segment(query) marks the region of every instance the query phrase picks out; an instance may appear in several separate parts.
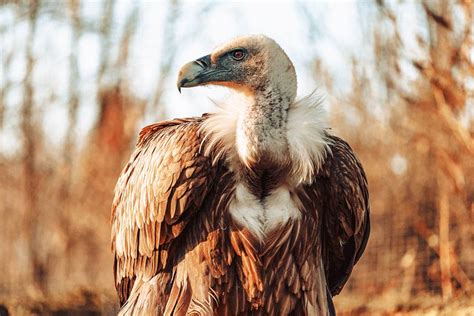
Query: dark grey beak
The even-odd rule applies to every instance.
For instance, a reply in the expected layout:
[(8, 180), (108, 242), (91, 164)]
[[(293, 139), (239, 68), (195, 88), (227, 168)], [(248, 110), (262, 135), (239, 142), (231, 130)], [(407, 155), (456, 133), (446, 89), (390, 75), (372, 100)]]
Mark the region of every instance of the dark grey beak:
[(186, 64), (181, 68), (179, 72), (177, 82), (177, 86), (180, 93), (182, 87), (193, 87), (219, 81), (223, 81), (227, 79), (225, 74), (229, 72), (227, 70), (222, 68), (217, 65), (211, 65), (211, 60), (210, 55), (206, 55), (196, 60), (190, 62)]
[(182, 87), (192, 87), (200, 85), (202, 83), (202, 79), (206, 73), (210, 72), (210, 63), (211, 65), (210, 55), (206, 55), (196, 60), (190, 62), (186, 64), (181, 68), (179, 72), (177, 82), (177, 86), (180, 93)]

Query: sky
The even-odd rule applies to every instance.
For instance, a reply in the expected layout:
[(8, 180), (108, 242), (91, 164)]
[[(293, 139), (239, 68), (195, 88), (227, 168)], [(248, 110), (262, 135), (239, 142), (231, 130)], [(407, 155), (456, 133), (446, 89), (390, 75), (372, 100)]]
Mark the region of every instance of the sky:
[[(299, 79), (299, 91), (301, 95), (308, 94), (317, 87), (312, 77), (311, 61), (317, 50), (335, 68), (343, 62), (345, 57), (339, 52), (346, 47), (355, 46), (358, 34), (354, 35), (353, 28), (357, 18), (356, 4), (352, 2), (341, 2), (313, 4), (305, 3), (304, 5), (324, 17), (317, 36), (308, 34), (307, 25), (301, 21), (301, 6), (293, 1), (222, 1), (212, 5), (209, 14), (197, 20), (191, 16), (202, 6), (202, 2), (185, 1), (186, 11), (178, 26), (178, 34), (197, 33), (196, 35), (183, 41), (180, 45), (171, 77), (166, 88), (166, 97), (169, 105), (166, 112), (169, 117), (196, 115), (212, 109), (212, 103), (207, 99), (220, 95), (221, 89), (216, 87), (207, 87), (183, 90), (182, 96), (177, 93), (175, 78), (181, 65), (211, 52), (214, 47), (239, 35), (252, 34), (264, 34), (274, 39), (283, 47), (295, 64)], [(149, 70), (148, 65), (155, 63), (163, 47), (163, 42), (149, 40), (153, 29), (159, 29), (163, 19), (156, 19), (162, 11), (160, 6), (155, 3), (145, 2), (141, 23), (147, 27), (141, 28), (136, 40), (137, 46), (132, 59), (136, 70), (136, 82), (131, 84), (138, 94), (146, 98), (153, 89), (154, 78), (157, 74)], [(334, 47), (334, 42), (342, 43), (340, 47)], [(200, 28), (197, 32), (192, 29)]]
[[(300, 98), (317, 88), (324, 92), (324, 87), (315, 74), (311, 63), (315, 55), (319, 55), (329, 66), (339, 89), (348, 89), (350, 85), (349, 57), (354, 50), (364, 50), (364, 41), (359, 14), (362, 4), (350, 1), (310, 2), (300, 1), (199, 1), (185, 0), (176, 26), (179, 40), (170, 75), (165, 84), (163, 101), (166, 118), (190, 116), (213, 110), (213, 104), (209, 99), (218, 100), (228, 93), (222, 88), (201, 87), (192, 89), (183, 89), (182, 95), (177, 92), (175, 81), (179, 69), (184, 63), (211, 52), (214, 47), (239, 35), (252, 34), (264, 34), (275, 39), (283, 48), (294, 62), (298, 77), (298, 90)], [(68, 56), (71, 45), (71, 32), (68, 22), (50, 18), (46, 15), (39, 20), (34, 47), (37, 63), (34, 78), (37, 102), (42, 110), (45, 133), (53, 144), (61, 144), (67, 129)], [(119, 0), (116, 5), (115, 16), (117, 22), (112, 29), (112, 38), (118, 42), (123, 25), (135, 4), (140, 8), (137, 28), (129, 58), (127, 73), (132, 92), (143, 99), (150, 100), (154, 90), (159, 73), (160, 58), (168, 47), (163, 34), (163, 26), (169, 10), (167, 1), (145, 1)], [(93, 126), (97, 117), (95, 83), (99, 61), (100, 45), (96, 34), (85, 32), (78, 43), (81, 102), (79, 110), (78, 139), (82, 139)], [(21, 103), (21, 84), (25, 70), (25, 59), (23, 54), (14, 54), (12, 65), (8, 70), (0, 69), (0, 83), (4, 84), (8, 80), (15, 83), (7, 96), (7, 115), (15, 113)], [(2, 32), (0, 47), (4, 53), (14, 47), (24, 47), (28, 30), (26, 22), (17, 23), (14, 10), (0, 8), (0, 28), (15, 23), (14, 31)], [(11, 141), (19, 138), (12, 135), (17, 132), (18, 120), (12, 119), (6, 122), (0, 133), (0, 148), (13, 152), (21, 145)], [(93, 20), (100, 18), (102, 5), (100, 1), (84, 0), (81, 9), (82, 15)], [(155, 113), (148, 113), (141, 126), (157, 120)], [(206, 15), (198, 15), (204, 6), (208, 8)], [(310, 28), (308, 23), (314, 23), (314, 28)]]

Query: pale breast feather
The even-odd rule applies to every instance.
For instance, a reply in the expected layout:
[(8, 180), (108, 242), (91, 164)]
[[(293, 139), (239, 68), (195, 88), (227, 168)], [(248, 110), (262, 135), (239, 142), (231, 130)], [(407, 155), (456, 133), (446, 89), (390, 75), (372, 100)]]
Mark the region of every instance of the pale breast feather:
[(272, 191), (265, 199), (261, 200), (254, 196), (248, 188), (242, 183), (236, 184), (235, 194), (229, 208), (229, 212), (234, 220), (240, 225), (248, 229), (261, 241), (265, 240), (266, 235), (279, 226), (284, 226), (289, 220), (296, 220), (301, 217), (301, 213), (298, 207), (298, 203), (294, 200), (296, 197), (292, 195), (288, 187), (279, 187)]

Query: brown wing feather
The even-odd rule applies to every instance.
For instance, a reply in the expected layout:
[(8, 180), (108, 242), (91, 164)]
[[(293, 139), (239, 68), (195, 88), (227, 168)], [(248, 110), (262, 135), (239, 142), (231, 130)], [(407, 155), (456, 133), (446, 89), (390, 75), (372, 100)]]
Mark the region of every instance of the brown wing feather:
[(332, 295), (337, 295), (342, 289), (351, 274), (353, 267), (358, 261), (366, 247), (370, 231), (370, 221), (369, 217), (370, 209), (367, 179), (361, 164), (348, 144), (340, 138), (329, 135), (331, 151), (316, 178), (311, 188), (316, 191), (320, 199), (320, 209), (322, 213), (322, 235), (323, 253), (327, 280), (329, 289)]
[(208, 159), (198, 154), (201, 141), (199, 129), (202, 118), (193, 118), (168, 121), (148, 126), (142, 130), (135, 150), (120, 177), (116, 187), (112, 210), (112, 247), (115, 257), (115, 282), (121, 305), (125, 303), (132, 289), (137, 276), (149, 278), (155, 275), (166, 266), (168, 256), (167, 244), (181, 234), (192, 216), (199, 210), (215, 172)]

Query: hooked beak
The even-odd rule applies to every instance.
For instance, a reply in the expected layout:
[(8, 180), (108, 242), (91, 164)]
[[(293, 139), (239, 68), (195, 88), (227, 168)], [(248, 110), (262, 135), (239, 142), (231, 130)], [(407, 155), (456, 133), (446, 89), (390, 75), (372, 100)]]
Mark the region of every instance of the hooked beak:
[(182, 87), (193, 87), (213, 82), (224, 81), (229, 78), (225, 77), (229, 72), (225, 69), (216, 65), (211, 65), (211, 60), (210, 55), (206, 55), (196, 60), (190, 62), (186, 64), (181, 68), (179, 72), (177, 82), (177, 86), (180, 93)]

